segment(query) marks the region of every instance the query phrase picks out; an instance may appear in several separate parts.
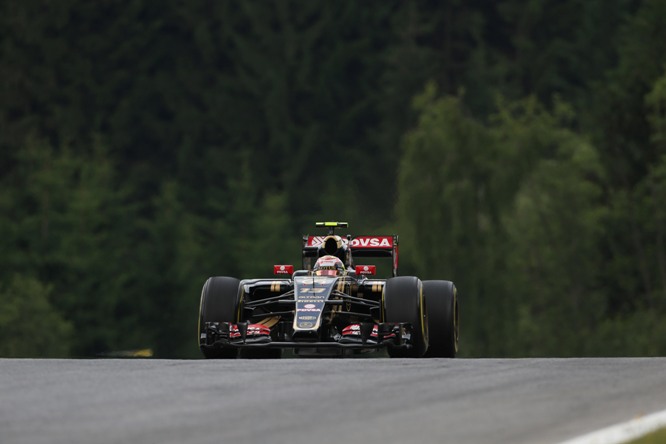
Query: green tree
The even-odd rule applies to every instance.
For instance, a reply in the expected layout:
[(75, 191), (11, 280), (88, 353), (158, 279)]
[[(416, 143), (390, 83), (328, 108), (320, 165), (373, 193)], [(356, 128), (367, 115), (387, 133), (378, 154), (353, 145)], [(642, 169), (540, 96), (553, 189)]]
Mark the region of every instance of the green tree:
[(196, 217), (185, 210), (176, 183), (168, 181), (163, 184), (160, 194), (151, 202), (150, 217), (136, 221), (135, 251), (130, 262), (123, 265), (130, 268), (132, 280), (125, 292), (118, 294), (119, 308), (115, 321), (117, 325), (112, 330), (120, 329), (127, 337), (118, 337), (118, 343), (130, 349), (151, 347), (157, 356), (166, 357), (191, 356), (194, 343), (193, 336), (196, 329), (196, 315), (199, 301), (198, 297), (205, 278), (199, 269), (205, 268), (204, 243), (198, 229), (200, 222)]
[[(403, 272), (455, 279), (462, 291), (464, 318), (484, 321), (462, 324), (473, 354), (565, 353), (622, 352), (630, 341), (608, 341), (624, 328), (642, 338), (636, 351), (655, 352), (637, 329), (642, 321), (655, 325), (664, 287), (663, 231), (664, 81), (666, 11), (661, 0), (520, 1), (376, 2), (365, 4), (349, 0), (319, 4), (304, 0), (189, 3), (176, 1), (91, 4), (82, 0), (0, 2), (0, 252), (0, 282), (9, 283), (15, 274), (33, 278), (47, 288), (49, 305), (78, 332), (71, 340), (71, 354), (91, 356), (104, 351), (151, 346), (161, 355), (187, 355), (194, 346), (191, 337), (200, 287), (207, 276), (221, 274), (242, 277), (268, 273), (273, 262), (298, 262), (299, 238), (316, 219), (348, 219), (354, 232), (394, 231), (402, 235)], [(592, 324), (583, 327), (588, 345), (548, 342), (546, 337), (568, 310), (576, 326), (588, 314)], [(575, 245), (559, 244), (571, 233), (584, 233), (585, 240)], [(586, 258), (579, 268), (567, 263), (578, 254)], [(516, 327), (533, 339), (515, 342)], [(527, 261), (535, 249), (542, 252), (538, 264)], [(564, 303), (555, 307), (556, 293), (567, 293)], [(579, 307), (586, 293), (593, 304)]]
[[(488, 130), (467, 115), (459, 98), (451, 97), (437, 98), (435, 84), (430, 84), (422, 95), (415, 99), (415, 106), (420, 113), (419, 124), (405, 137), (398, 186), (398, 199), (396, 208), (401, 244), (401, 254), (406, 263), (403, 272), (414, 273), (425, 279), (449, 279), (457, 282), (466, 319), (488, 319), (487, 323), (464, 323), (462, 336), (463, 348), (469, 350), (483, 345), (483, 336), (489, 341), (496, 324), (491, 315), (499, 291), (492, 275), (497, 257), (492, 248), (495, 236), (493, 229), (498, 215), (491, 214), (489, 202), (492, 198), (491, 177), (492, 160), (495, 155)], [(476, 348), (476, 353), (483, 353), (491, 349)]]
[[(598, 290), (603, 219), (606, 214), (601, 200), (603, 172), (595, 149), (580, 136), (568, 129), (573, 116), (571, 109), (559, 101), (550, 113), (533, 98), (511, 103), (500, 102), (488, 125), (481, 124), (466, 113), (459, 98), (438, 98), (432, 86), (415, 101), (420, 117), (418, 126), (405, 138), (397, 208), (397, 216), (403, 240), (402, 255), (414, 266), (413, 271), (424, 278), (452, 279), (458, 284), (464, 313), (463, 338), (470, 354), (486, 355), (490, 354), (507, 355), (561, 353), (575, 354), (578, 350), (575, 337), (552, 333), (562, 324), (569, 324), (575, 332), (585, 333), (586, 322), (601, 319), (605, 308), (603, 296)], [(585, 258), (583, 265), (576, 262), (581, 257)]]
[(597, 83), (592, 101), (595, 105), (593, 109), (593, 126), (586, 128), (594, 138), (595, 145), (599, 147), (605, 167), (609, 173), (609, 182), (614, 189), (630, 189), (645, 176), (650, 165), (657, 162), (660, 154), (649, 142), (651, 132), (646, 113), (644, 98), (653, 89), (655, 81), (663, 75), (666, 58), (666, 3), (659, 0), (646, 0), (639, 3), (639, 8), (620, 30), (617, 50), (619, 59), (617, 66), (609, 71), (602, 82)]
[(287, 201), (285, 194), (281, 193), (271, 193), (265, 195), (262, 201), (258, 203), (255, 213), (249, 220), (249, 231), (248, 235), (237, 248), (238, 259), (245, 274), (241, 277), (272, 277), (273, 265), (278, 264), (292, 264), (300, 268), (300, 240), (294, 236), (286, 236), (285, 233), (291, 233), (290, 215), (286, 209)]
[[(561, 355), (575, 355), (590, 352), (586, 346), (606, 312), (605, 295), (600, 289), (602, 283), (603, 259), (601, 247), (607, 210), (603, 204), (601, 183), (603, 172), (595, 149), (576, 134), (551, 124), (541, 126), (536, 122), (524, 128), (529, 132), (543, 132), (538, 137), (547, 145), (535, 146), (536, 151), (545, 152), (550, 144), (555, 152), (541, 158), (521, 182), (513, 203), (503, 215), (503, 224), (507, 233), (507, 280), (512, 293), (506, 295), (508, 301), (514, 305), (514, 314), (509, 321), (514, 339), (505, 350), (507, 354), (552, 356)], [(549, 115), (545, 114), (533, 120), (549, 119)]]
[(4, 225), (13, 225), (10, 236), (3, 242), (5, 270), (28, 275), (33, 274), (42, 282), (53, 287), (51, 304), (78, 331), (87, 332), (76, 336), (72, 344), (72, 353), (85, 355), (105, 350), (116, 345), (118, 336), (123, 333), (115, 328), (116, 306), (118, 295), (124, 292), (129, 281), (129, 273), (126, 264), (131, 256), (131, 241), (128, 236), (128, 221), (132, 221), (132, 208), (125, 202), (126, 194), (116, 181), (114, 167), (102, 145), (94, 145), (86, 156), (76, 155), (67, 146), (55, 151), (46, 141), (29, 140), (17, 156), (17, 165), (11, 175), (4, 179), (6, 211), (1, 219)]
[(0, 304), (3, 308), (0, 312), (0, 357), (65, 357), (69, 355), (73, 331), (72, 324), (64, 319), (60, 313), (50, 304), (53, 289), (34, 278), (15, 274), (0, 286)]

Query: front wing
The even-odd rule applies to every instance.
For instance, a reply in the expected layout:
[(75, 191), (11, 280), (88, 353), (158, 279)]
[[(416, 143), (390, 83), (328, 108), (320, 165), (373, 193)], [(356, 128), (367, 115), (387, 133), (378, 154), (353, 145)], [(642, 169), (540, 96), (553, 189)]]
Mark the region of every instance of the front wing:
[[(235, 323), (225, 322), (207, 322), (205, 326), (206, 342), (208, 347), (240, 348), (290, 348), (294, 349), (307, 348), (323, 349), (328, 348), (353, 349), (365, 349), (376, 350), (382, 348), (411, 348), (410, 338), (411, 324), (403, 323), (377, 323), (377, 340), (371, 340), (370, 336), (375, 323), (361, 323), (361, 337), (359, 343), (343, 343), (332, 338), (325, 341), (307, 338), (295, 339), (289, 329), (284, 327), (284, 323), (278, 323), (269, 340), (252, 338), (247, 335), (248, 323), (244, 322)], [(238, 336), (231, 334), (237, 330), (241, 334)]]

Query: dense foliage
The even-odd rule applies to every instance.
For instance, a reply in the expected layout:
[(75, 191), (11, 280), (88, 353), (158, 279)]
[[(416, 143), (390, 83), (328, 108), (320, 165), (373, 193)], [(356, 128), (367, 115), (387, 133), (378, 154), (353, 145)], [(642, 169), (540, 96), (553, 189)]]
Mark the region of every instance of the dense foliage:
[(195, 331), (200, 288), (208, 275), (269, 276), (272, 263), (299, 263), (300, 235), (313, 231), (314, 220), (348, 220), (354, 233), (400, 233), (402, 273), (456, 281), (462, 308), (462, 355), (471, 356), (666, 355), (666, 131), (666, 3), (661, 0), (529, 0), (418, 2), (384, 1), (313, 2), (304, 0), (187, 2), (134, 0), (127, 2), (10, 0), (0, 3), (0, 321), (0, 356), (94, 356), (114, 351), (153, 348), (157, 356), (196, 357)]

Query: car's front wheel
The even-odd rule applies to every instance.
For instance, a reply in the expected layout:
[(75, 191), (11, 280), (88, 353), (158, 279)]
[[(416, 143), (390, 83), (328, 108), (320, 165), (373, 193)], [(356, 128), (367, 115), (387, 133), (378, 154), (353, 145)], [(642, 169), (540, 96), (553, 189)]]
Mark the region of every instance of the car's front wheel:
[(206, 322), (237, 322), (240, 299), (239, 287), (240, 281), (237, 279), (229, 277), (210, 277), (205, 283), (202, 290), (199, 313), (199, 343), (200, 349), (205, 358), (212, 359), (232, 359), (238, 357), (238, 350), (233, 347), (228, 347), (214, 346), (208, 343), (206, 335)]
[(409, 348), (400, 348), (388, 347), (388, 354), (392, 357), (411, 357), (415, 358), (424, 356), (428, 347), (428, 334), (427, 311), (423, 291), (423, 284), (419, 278), (411, 276), (402, 276), (388, 279), (385, 285), (383, 299), (384, 322), (405, 323), (410, 325)]

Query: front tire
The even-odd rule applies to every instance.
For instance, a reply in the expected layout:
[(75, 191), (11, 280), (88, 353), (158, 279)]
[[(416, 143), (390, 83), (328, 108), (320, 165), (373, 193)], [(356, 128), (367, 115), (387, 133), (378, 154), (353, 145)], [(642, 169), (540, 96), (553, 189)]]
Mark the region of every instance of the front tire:
[(229, 277), (210, 277), (203, 286), (200, 303), (199, 318), (199, 343), (200, 349), (205, 358), (210, 359), (233, 359), (238, 357), (238, 350), (233, 347), (215, 347), (207, 344), (207, 338), (204, 337), (205, 333), (205, 322), (237, 322), (238, 313), (240, 302), (240, 280)]
[(457, 290), (453, 282), (440, 280), (423, 281), (424, 294), (428, 311), (429, 347), (425, 357), (454, 358), (458, 352), (459, 332), (459, 311), (457, 295)]
[(416, 358), (424, 356), (428, 347), (428, 332), (427, 313), (423, 290), (423, 284), (417, 277), (405, 276), (391, 278), (386, 281), (383, 297), (384, 317), (384, 322), (407, 323), (411, 324), (410, 340), (411, 348), (388, 348), (389, 357), (407, 357)]

